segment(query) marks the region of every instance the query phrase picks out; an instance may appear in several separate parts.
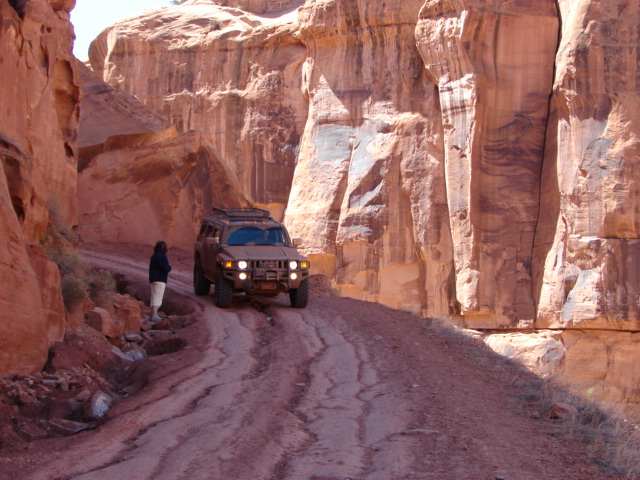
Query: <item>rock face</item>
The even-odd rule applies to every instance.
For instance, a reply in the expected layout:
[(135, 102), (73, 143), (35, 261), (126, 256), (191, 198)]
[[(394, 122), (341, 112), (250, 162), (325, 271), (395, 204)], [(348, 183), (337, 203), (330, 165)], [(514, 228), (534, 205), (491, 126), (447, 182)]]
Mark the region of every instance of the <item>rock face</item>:
[(79, 175), (78, 188), (80, 215), (80, 234), (85, 241), (123, 241), (136, 244), (153, 246), (157, 240), (164, 240), (173, 246), (192, 248), (195, 238), (196, 226), (213, 204), (241, 205), (242, 198), (233, 177), (219, 161), (216, 153), (207, 146), (199, 132), (189, 132), (180, 136), (144, 147), (136, 147), (110, 151), (96, 156)]
[(388, 2), (387, 8), (368, 9), (367, 2), (312, 2), (300, 9), (301, 34), (309, 52), (303, 72), (303, 92), (309, 99), (309, 112), (287, 210), (288, 228), (306, 241), (305, 247), (314, 265), (335, 278), (336, 285), (347, 295), (431, 314), (451, 314), (454, 283), (451, 237), (449, 233), (442, 147), (443, 128), (435, 115), (439, 110), (437, 90), (428, 79), (414, 40), (415, 23), (423, 1)]
[(638, 331), (639, 327), (640, 300), (640, 175), (636, 163), (640, 151), (638, 101), (639, 90), (636, 55), (640, 46), (640, 37), (636, 29), (640, 7), (622, 2), (580, 2), (579, 7), (568, 1), (560, 3), (563, 28), (558, 54), (552, 101), (552, 114), (543, 176), (542, 203), (538, 241), (537, 288), (540, 292), (538, 318), (538, 326), (553, 328), (595, 328)]
[(191, 131), (181, 135), (176, 128), (137, 100), (133, 95), (116, 90), (99, 80), (89, 69), (82, 69), (82, 123), (79, 136), (80, 155), (78, 183), (79, 234), (84, 241), (122, 241), (149, 246), (161, 239), (173, 246), (191, 249), (200, 219), (213, 204), (239, 205), (243, 201), (237, 181), (220, 161), (218, 153), (204, 140), (199, 132)]
[(427, 70), (438, 87), (444, 127), (444, 157), (449, 219), (453, 243), (456, 285), (456, 300), (467, 325), (478, 328), (514, 327), (521, 323), (532, 324), (536, 311), (532, 292), (531, 269), (533, 244), (538, 215), (538, 200), (549, 95), (551, 90), (558, 33), (558, 19), (554, 0), (544, 0), (535, 2), (511, 2), (459, 1), (427, 2), (420, 13), (416, 36)]
[(0, 119), (0, 234), (3, 246), (0, 250), (0, 364), (0, 377), (9, 373), (28, 373), (41, 368), (47, 360), (48, 347), (61, 338), (64, 330), (65, 314), (60, 288), (58, 266), (48, 261), (46, 252), (39, 242), (47, 233), (48, 227), (69, 231), (76, 223), (76, 144), (80, 90), (75, 58), (72, 54), (73, 30), (69, 20), (69, 11), (76, 5), (74, 1), (29, 0), (18, 2), (0, 1), (0, 104), (2, 108)]
[[(301, 95), (302, 69), (306, 51), (298, 37), (295, 10), (282, 12), (275, 17), (259, 16), (204, 0), (191, 0), (182, 5), (166, 7), (133, 20), (119, 23), (106, 30), (92, 43), (89, 54), (94, 71), (115, 88), (132, 93), (146, 105), (159, 113), (182, 132), (193, 130), (202, 132), (204, 141), (215, 146), (227, 167), (237, 177), (243, 193), (254, 204), (266, 206), (281, 217), (286, 203), (295, 165), (297, 150), (307, 115), (307, 100)], [(250, 2), (252, 7), (260, 11), (267, 2)], [(279, 9), (292, 2), (276, 2)]]
[(81, 75), (82, 99), (80, 111), (80, 125), (78, 139), (79, 161), (78, 170), (82, 170), (94, 156), (105, 151), (119, 148), (149, 145), (179, 135), (174, 127), (164, 119), (144, 105), (133, 95), (117, 91), (102, 81), (88, 68), (83, 64), (79, 64), (79, 70)]

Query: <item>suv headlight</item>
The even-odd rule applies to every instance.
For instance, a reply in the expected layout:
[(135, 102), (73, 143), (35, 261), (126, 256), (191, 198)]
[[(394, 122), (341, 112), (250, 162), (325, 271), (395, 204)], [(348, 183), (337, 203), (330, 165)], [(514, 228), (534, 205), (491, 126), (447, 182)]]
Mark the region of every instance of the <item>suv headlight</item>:
[(298, 267), (298, 262), (296, 261), (290, 261), (289, 264), (289, 268), (292, 270), (296, 270)]
[(248, 262), (243, 260), (239, 261), (238, 262), (238, 267), (240, 270), (244, 270), (248, 268)]

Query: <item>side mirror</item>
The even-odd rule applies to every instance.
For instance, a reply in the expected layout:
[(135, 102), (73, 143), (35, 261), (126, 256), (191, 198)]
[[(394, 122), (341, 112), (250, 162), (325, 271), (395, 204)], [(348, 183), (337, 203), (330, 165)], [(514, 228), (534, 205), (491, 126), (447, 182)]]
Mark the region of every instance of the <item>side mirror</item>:
[(218, 246), (219, 244), (219, 237), (207, 237), (205, 240), (205, 244), (208, 246)]
[(303, 242), (304, 241), (300, 238), (293, 238), (292, 241), (292, 243), (294, 247), (298, 247), (302, 246)]

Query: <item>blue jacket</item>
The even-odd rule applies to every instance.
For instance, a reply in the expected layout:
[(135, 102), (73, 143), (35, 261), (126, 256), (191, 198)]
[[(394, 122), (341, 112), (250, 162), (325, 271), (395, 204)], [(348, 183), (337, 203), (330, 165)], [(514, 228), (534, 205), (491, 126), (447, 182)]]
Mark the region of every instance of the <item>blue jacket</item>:
[(168, 261), (167, 255), (162, 252), (155, 252), (151, 257), (149, 267), (149, 283), (160, 282), (167, 283), (168, 278), (168, 274), (172, 268)]

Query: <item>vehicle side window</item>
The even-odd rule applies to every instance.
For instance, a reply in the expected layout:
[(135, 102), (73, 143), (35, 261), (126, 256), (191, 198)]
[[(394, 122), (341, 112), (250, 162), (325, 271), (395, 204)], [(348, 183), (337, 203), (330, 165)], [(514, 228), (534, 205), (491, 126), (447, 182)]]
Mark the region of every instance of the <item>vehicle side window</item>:
[(199, 236), (203, 236), (204, 235), (206, 230), (208, 226), (207, 224), (202, 224), (200, 229)]
[(203, 232), (203, 235), (206, 237), (210, 236), (210, 234), (213, 228), (211, 225), (207, 225)]

